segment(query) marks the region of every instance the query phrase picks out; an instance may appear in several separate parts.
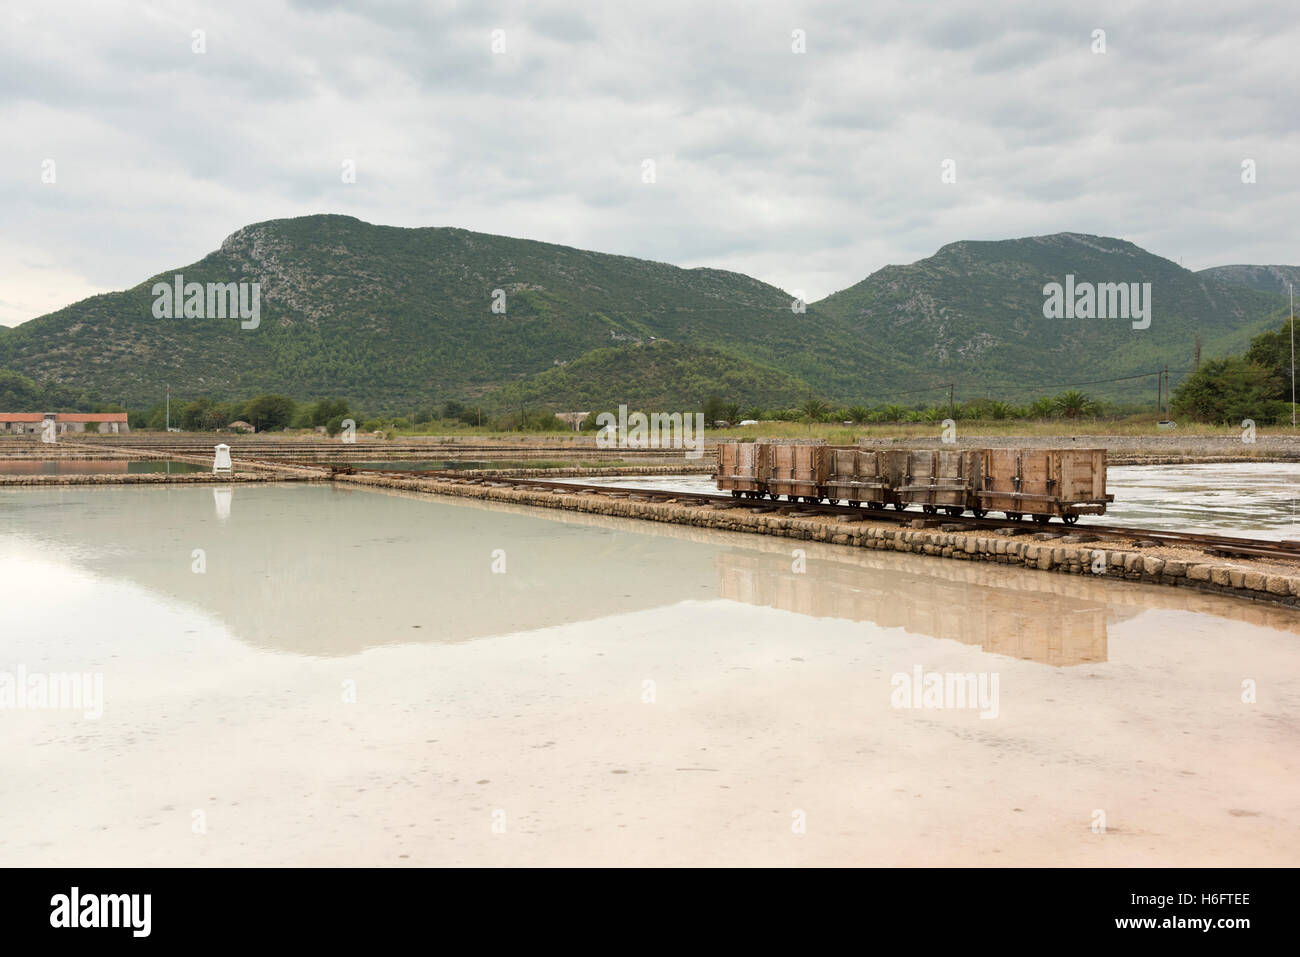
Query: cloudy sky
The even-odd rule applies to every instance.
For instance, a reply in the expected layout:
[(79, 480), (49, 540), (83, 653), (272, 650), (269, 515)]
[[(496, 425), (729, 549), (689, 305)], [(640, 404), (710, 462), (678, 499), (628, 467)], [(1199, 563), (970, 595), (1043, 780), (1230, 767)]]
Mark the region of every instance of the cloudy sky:
[[(1298, 263), (1300, 20), (1288, 3), (1226, 3), (883, 2), (475, 2), (232, 0), (210, 3), (4, 0), (0, 18), (0, 321), (11, 326), (92, 294), (125, 287), (202, 257), (242, 224), (324, 211), (401, 226), (451, 225), (672, 262), (739, 270), (814, 300), (890, 263), (913, 262), (951, 241), (1074, 231), (1120, 236), (1192, 268), (1229, 263)], [(943, 161), (955, 161), (956, 183), (942, 183)], [(1241, 182), (1246, 159), (1255, 163), (1256, 183)], [(343, 162), (355, 163), (356, 183), (343, 183)], [(1105, 30), (1105, 53), (1093, 52), (1095, 30)], [(643, 182), (644, 160), (654, 160), (654, 183)]]

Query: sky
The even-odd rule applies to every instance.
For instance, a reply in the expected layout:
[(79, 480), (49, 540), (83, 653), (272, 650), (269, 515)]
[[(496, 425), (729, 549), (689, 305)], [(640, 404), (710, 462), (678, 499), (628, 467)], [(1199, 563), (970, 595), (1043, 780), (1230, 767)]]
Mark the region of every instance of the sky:
[(0, 323), (11, 326), (97, 293), (122, 289), (199, 259), (247, 223), (326, 211), (396, 226), (453, 226), (669, 262), (737, 270), (814, 301), (888, 264), (914, 262), (950, 242), (1075, 231), (1124, 238), (1193, 269), (1232, 263), (1300, 264), (1300, 55), (1300, 18), (1287, 2), (1057, 3), (1052, 0), (956, 2), (497, 2), (225, 0), (219, 3), (1, 0), (0, 5)]

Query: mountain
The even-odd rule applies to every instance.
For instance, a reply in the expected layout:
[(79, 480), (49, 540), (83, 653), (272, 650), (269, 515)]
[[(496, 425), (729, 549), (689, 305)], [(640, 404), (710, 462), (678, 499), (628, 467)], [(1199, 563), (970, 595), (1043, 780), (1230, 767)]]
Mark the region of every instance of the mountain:
[[(913, 265), (884, 267), (856, 285), (815, 303), (817, 310), (851, 325), (855, 334), (891, 351), (905, 352), (918, 367), (921, 385), (949, 378), (968, 394), (972, 383), (991, 394), (1017, 401), (1050, 391), (1052, 384), (1086, 383), (1093, 394), (1133, 396), (1151, 393), (1153, 379), (1121, 379), (1169, 366), (1172, 374), (1191, 367), (1199, 336), (1206, 357), (1242, 351), (1253, 335), (1281, 323), (1286, 303), (1276, 295), (1190, 271), (1123, 240), (1072, 232), (1012, 240), (952, 243)], [(1141, 330), (1125, 319), (1044, 318), (1044, 287), (1072, 275), (1076, 283), (1151, 283), (1151, 323)]]
[(1289, 295), (1290, 288), (1295, 285), (1300, 285), (1300, 266), (1274, 265), (1227, 265), (1200, 270), (1197, 274), (1222, 282), (1246, 286), (1258, 290)]
[(714, 395), (742, 406), (791, 407), (817, 391), (808, 383), (784, 372), (705, 347), (677, 344), (661, 341), (595, 350), (569, 364), (502, 387), (485, 396), (485, 405), (506, 408), (548, 406), (569, 411), (610, 411), (623, 402), (632, 408), (684, 411), (683, 400)]
[[(339, 394), (368, 409), (428, 406), (452, 399), (507, 409), (527, 402), (558, 407), (651, 403), (694, 409), (711, 393), (738, 404), (784, 405), (810, 393), (847, 403), (937, 401), (955, 381), (958, 398), (985, 394), (1018, 401), (1070, 384), (1190, 366), (1198, 336), (1208, 356), (1240, 350), (1254, 333), (1279, 323), (1286, 303), (1274, 293), (1187, 270), (1122, 240), (1068, 233), (1006, 241), (953, 243), (915, 264), (886, 267), (797, 314), (788, 293), (740, 273), (672, 265), (453, 228), (410, 229), (372, 225), (347, 216), (319, 215), (249, 225), (196, 263), (167, 270), (129, 290), (95, 296), (0, 334), (0, 368), (135, 407), (155, 403), (169, 384), (174, 398), (234, 398), (272, 390), (303, 399)], [(1154, 310), (1150, 329), (1135, 330), (1124, 320), (1043, 318), (1043, 286), (1070, 274), (1081, 282), (1151, 282)], [(155, 318), (154, 283), (171, 285), (179, 272), (187, 283), (260, 283), (260, 324), (245, 329), (237, 319)], [(1086, 390), (1098, 396), (1147, 395), (1151, 379), (1098, 382)]]
[[(834, 320), (792, 313), (790, 295), (750, 277), (715, 269), (683, 269), (671, 265), (450, 228), (409, 229), (369, 225), (351, 217), (323, 215), (255, 224), (238, 231), (197, 263), (168, 270), (127, 291), (96, 296), (26, 323), (0, 339), (0, 367), (97, 391), (109, 399), (135, 404), (155, 402), (169, 383), (175, 395), (237, 396), (275, 390), (303, 398), (338, 394), (369, 404), (427, 402), (480, 396), (495, 387), (542, 373), (600, 348), (660, 339), (703, 346), (841, 391), (852, 387), (868, 349), (836, 355), (832, 344), (846, 334)], [(152, 286), (172, 282), (177, 272), (189, 283), (260, 282), (261, 321), (257, 329), (242, 329), (234, 319), (154, 319)], [(491, 311), (496, 289), (504, 294), (505, 314)]]

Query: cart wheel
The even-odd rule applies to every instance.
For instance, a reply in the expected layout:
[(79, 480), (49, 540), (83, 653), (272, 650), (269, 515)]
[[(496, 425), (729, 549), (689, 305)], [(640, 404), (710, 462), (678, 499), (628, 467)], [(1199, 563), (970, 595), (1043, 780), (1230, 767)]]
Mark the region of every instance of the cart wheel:
[(850, 500), (846, 503), (851, 507), (856, 508), (860, 507), (860, 502)]
[(731, 494), (732, 494), (733, 498), (740, 498), (742, 493), (738, 490), (733, 490)]
[(937, 510), (936, 506), (927, 504), (922, 506), (922, 510), (924, 514), (931, 515), (936, 514)]
[(1006, 512), (1005, 515), (1008, 520), (1013, 521), (1018, 521), (1022, 520), (1023, 516), (1021, 513), (1010, 512)]
[(1048, 524), (1050, 522), (1051, 516), (1046, 514), (1032, 514), (1032, 519), (1035, 524), (1044, 525)]
[(897, 511), (901, 511), (906, 510), (908, 503), (902, 502), (896, 502), (893, 506)]
[(972, 515), (977, 518), (984, 518), (988, 513), (986, 509), (978, 508), (972, 508)]
[(958, 516), (963, 515), (964, 509), (960, 507), (946, 507), (944, 510), (947, 515), (952, 516)]
[(1063, 522), (1068, 525), (1073, 525), (1077, 523), (1079, 516), (1076, 514), (1065, 514), (1061, 516)]

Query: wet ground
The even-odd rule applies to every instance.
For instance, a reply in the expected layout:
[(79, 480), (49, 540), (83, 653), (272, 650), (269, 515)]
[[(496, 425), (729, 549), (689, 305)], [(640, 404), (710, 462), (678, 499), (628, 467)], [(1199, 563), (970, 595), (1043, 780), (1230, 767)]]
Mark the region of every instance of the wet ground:
[(0, 489), (0, 571), (11, 599), (0, 605), (0, 705), (16, 673), (100, 675), (103, 708), (0, 707), (0, 865), (323, 864), (1293, 864), (1300, 856), (1299, 624), (1293, 611), (1175, 590), (856, 550), (585, 515), (327, 486)]

